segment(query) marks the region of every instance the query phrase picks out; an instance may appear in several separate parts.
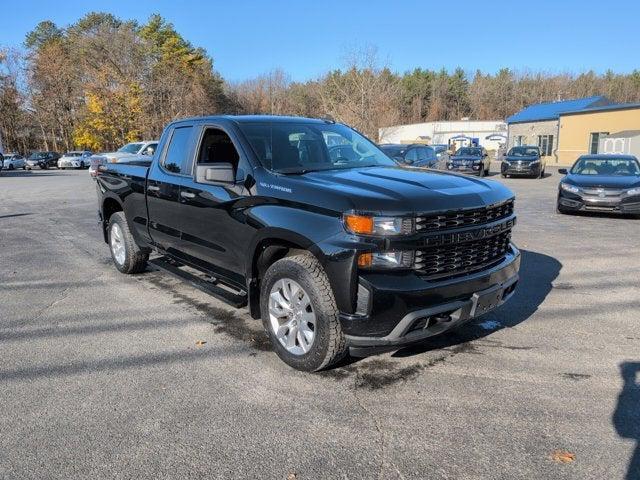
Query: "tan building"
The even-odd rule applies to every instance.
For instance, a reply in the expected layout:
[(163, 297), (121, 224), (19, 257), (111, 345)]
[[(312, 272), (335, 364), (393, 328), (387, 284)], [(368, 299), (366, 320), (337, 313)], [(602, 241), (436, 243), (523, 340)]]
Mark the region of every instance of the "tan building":
[(601, 136), (620, 132), (640, 129), (640, 104), (618, 104), (584, 109), (579, 111), (559, 113), (558, 145), (556, 153), (559, 165), (572, 165), (580, 155), (591, 153), (600, 153), (598, 149), (599, 141)]

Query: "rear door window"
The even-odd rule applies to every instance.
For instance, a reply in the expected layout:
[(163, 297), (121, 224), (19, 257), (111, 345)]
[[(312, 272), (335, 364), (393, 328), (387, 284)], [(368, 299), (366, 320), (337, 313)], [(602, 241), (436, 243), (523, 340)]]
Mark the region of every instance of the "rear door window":
[(189, 173), (189, 166), (188, 157), (190, 144), (189, 142), (193, 128), (191, 125), (184, 127), (177, 127), (173, 130), (169, 144), (161, 165), (167, 171), (171, 173), (184, 175)]

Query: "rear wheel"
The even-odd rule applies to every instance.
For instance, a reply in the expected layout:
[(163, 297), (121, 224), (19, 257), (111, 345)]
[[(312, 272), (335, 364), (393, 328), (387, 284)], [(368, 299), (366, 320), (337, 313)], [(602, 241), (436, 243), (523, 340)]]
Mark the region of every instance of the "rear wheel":
[(317, 259), (307, 252), (276, 261), (267, 271), (262, 281), (261, 292), (261, 314), (265, 329), (278, 356), (286, 363), (296, 369), (304, 371), (318, 371), (342, 359), (347, 351), (346, 341), (342, 332), (335, 299), (326, 274)]
[(109, 245), (113, 262), (119, 271), (126, 274), (132, 274), (144, 271), (149, 255), (149, 251), (141, 248), (136, 244), (130, 231), (125, 217), (123, 212), (116, 212), (109, 218), (108, 234)]

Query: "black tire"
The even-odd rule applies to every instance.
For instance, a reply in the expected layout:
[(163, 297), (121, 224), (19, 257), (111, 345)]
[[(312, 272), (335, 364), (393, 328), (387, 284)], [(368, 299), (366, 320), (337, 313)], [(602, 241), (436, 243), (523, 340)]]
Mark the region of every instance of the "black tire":
[[(110, 217), (108, 227), (108, 238), (111, 256), (114, 264), (121, 273), (130, 274), (140, 273), (145, 270), (150, 253), (148, 249), (141, 249), (136, 243), (130, 231), (129, 227), (123, 212), (116, 212)], [(120, 263), (116, 258), (111, 242), (112, 228), (117, 224), (122, 234), (125, 252), (124, 261)]]
[[(272, 264), (267, 271), (261, 283), (260, 303), (261, 307), (261, 315), (264, 327), (278, 356), (291, 367), (303, 371), (319, 371), (341, 360), (347, 353), (346, 341), (341, 328), (338, 311), (332, 289), (326, 274), (317, 259), (310, 252), (283, 258)], [(271, 326), (269, 318), (269, 298), (272, 287), (278, 280), (289, 279), (298, 283), (310, 297), (312, 310), (316, 315), (315, 338), (308, 352), (301, 355), (292, 354), (281, 344)]]
[(84, 161), (81, 161), (80, 164), (80, 169), (84, 169), (85, 168), (85, 164)]

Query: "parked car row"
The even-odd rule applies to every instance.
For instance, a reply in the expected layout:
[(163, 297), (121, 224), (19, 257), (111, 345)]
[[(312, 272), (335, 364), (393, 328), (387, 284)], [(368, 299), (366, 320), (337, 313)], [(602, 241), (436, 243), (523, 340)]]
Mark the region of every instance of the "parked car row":
[[(557, 202), (557, 213), (567, 214), (574, 212), (605, 212), (640, 216), (640, 164), (635, 156), (614, 154), (582, 155), (570, 169), (559, 168), (559, 173), (566, 175), (559, 183)], [(542, 155), (539, 146), (513, 146), (501, 159), (500, 173), (503, 178), (521, 176), (536, 178), (544, 178), (547, 164), (546, 157)], [(432, 168), (438, 168), (438, 147), (440, 152), (446, 151), (447, 145), (421, 145), (384, 144), (379, 147), (391, 158), (404, 165)], [(481, 147), (463, 147), (446, 159), (446, 170), (484, 176), (489, 172), (490, 159), (485, 149)], [(429, 160), (420, 160), (423, 154)]]
[(54, 168), (63, 169), (89, 169), (93, 177), (95, 173), (93, 166), (103, 163), (114, 163), (131, 160), (138, 156), (153, 156), (159, 141), (152, 141), (132, 142), (113, 152), (94, 154), (89, 150), (80, 150), (68, 151), (62, 155), (53, 151), (36, 151), (25, 157), (16, 153), (8, 153), (0, 156), (0, 170), (11, 170), (20, 169), (31, 170), (35, 168), (44, 169)]

